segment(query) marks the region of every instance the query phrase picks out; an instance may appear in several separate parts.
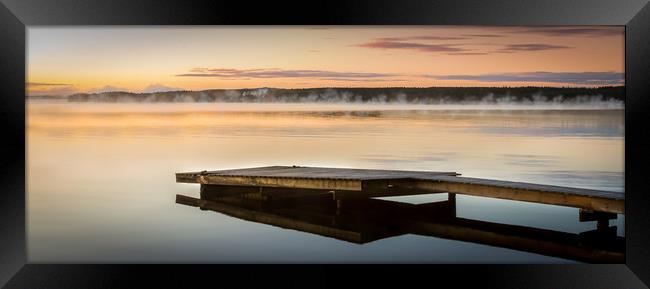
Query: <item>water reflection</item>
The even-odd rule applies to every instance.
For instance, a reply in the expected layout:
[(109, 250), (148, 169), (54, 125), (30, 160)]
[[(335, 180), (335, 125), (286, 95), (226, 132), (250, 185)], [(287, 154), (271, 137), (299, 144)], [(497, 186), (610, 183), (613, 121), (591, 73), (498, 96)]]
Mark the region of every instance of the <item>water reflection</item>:
[(377, 107), (373, 110), (350, 107), (296, 107), (287, 105), (267, 106), (261, 108), (268, 110), (240, 110), (243, 105), (222, 104), (202, 107), (178, 104), (174, 106), (159, 105), (149, 106), (130, 104), (114, 105), (80, 104), (58, 105), (43, 103), (33, 103), (28, 106), (28, 124), (31, 131), (44, 131), (62, 136), (115, 134), (138, 135), (152, 135), (169, 134), (192, 135), (196, 133), (218, 135), (222, 134), (252, 136), (284, 135), (329, 137), (336, 136), (347, 136), (359, 134), (384, 136), (398, 129), (405, 130), (409, 134), (429, 134), (433, 132), (444, 134), (451, 132), (472, 135), (478, 134), (502, 136), (559, 137), (621, 137), (624, 133), (623, 110), (465, 110), (446, 110), (425, 108), (400, 110), (390, 106)]
[(382, 154), (369, 154), (363, 155), (358, 158), (361, 161), (370, 163), (381, 164), (391, 163), (396, 164), (420, 163), (435, 162), (446, 162), (450, 161), (454, 158), (459, 157), (458, 153), (452, 152), (433, 152), (426, 155), (404, 156), (398, 156)]
[(598, 171), (580, 171), (554, 170), (550, 170), (540, 170), (539, 172), (526, 174), (532, 179), (537, 179), (546, 182), (556, 182), (565, 184), (570, 187), (578, 187), (583, 188), (598, 189), (617, 192), (623, 192), (624, 184), (624, 172)]
[(301, 231), (358, 244), (364, 244), (401, 235), (410, 234), (462, 241), (511, 249), (591, 263), (623, 263), (625, 239), (616, 235), (616, 226), (609, 226), (608, 220), (616, 217), (615, 215), (585, 212), (580, 214), (580, 221), (590, 221), (599, 220), (597, 229), (576, 234), (524, 226), (504, 224), (456, 217), (456, 196), (450, 193), (445, 201), (417, 204), (412, 204), (376, 199), (347, 199), (338, 204), (328, 193), (314, 195), (312, 191), (301, 195), (299, 190), (294, 190), (293, 197), (269, 200), (260, 193), (258, 187), (219, 186), (218, 190), (201, 190), (200, 199), (177, 194), (175, 203), (197, 207), (203, 210), (210, 210), (248, 221)]
[[(223, 216), (210, 223), (193, 208), (174, 204), (175, 195), (188, 192), (188, 184), (177, 184), (172, 176), (177, 172), (278, 165), (292, 165), (426, 171), (456, 171), (466, 176), (623, 192), (624, 150), (623, 110), (595, 111), (554, 110), (497, 110), (487, 106), (464, 107), (415, 105), (241, 104), (161, 104), (53, 103), (27, 101), (26, 152), (28, 255), (31, 262), (327, 262), (539, 263), (566, 263), (575, 261), (477, 244), (408, 234), (380, 240), (363, 246), (295, 231), (284, 230)], [(577, 209), (458, 195), (458, 216), (485, 221), (537, 227), (576, 234), (593, 228), (592, 224), (577, 222)], [(616, 222), (620, 237), (624, 235), (624, 219), (620, 215)], [(555, 134), (535, 135), (547, 129), (566, 131)], [(570, 134), (588, 130), (599, 137)], [(500, 127), (517, 129), (492, 134)], [(615, 136), (606, 132), (611, 129), (618, 131)]]

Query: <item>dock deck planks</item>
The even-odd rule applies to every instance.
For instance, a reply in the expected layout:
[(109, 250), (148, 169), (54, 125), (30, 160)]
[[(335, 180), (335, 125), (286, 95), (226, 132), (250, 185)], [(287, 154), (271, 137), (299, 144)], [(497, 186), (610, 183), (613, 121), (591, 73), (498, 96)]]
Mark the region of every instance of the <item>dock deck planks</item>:
[[(206, 171), (202, 173), (205, 175), (214, 175), (240, 177), (252, 176), (259, 177), (299, 178), (318, 179), (362, 180), (385, 179), (407, 178), (414, 177), (428, 177), (442, 175), (455, 176), (460, 174), (453, 172), (406, 171), (387, 170), (365, 169), (339, 168), (311, 167), (293, 166), (269, 166), (265, 167), (212, 171)], [(181, 175), (199, 175), (203, 172), (193, 172), (191, 173), (181, 173)]]

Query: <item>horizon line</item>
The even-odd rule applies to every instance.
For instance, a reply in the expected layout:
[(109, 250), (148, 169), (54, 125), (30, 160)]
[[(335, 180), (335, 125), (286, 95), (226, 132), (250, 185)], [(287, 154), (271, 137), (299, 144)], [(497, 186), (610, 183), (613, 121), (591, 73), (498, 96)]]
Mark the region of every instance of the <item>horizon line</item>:
[(420, 86), (396, 86), (374, 87), (357, 87), (327, 86), (319, 87), (297, 88), (264, 87), (232, 88), (212, 88), (197, 90), (174, 90), (150, 92), (136, 92), (124, 90), (117, 90), (98, 92), (79, 92), (65, 95), (63, 94), (41, 94), (37, 95), (26, 93), (26, 96), (70, 96), (80, 94), (122, 93), (141, 94), (162, 93), (185, 92), (196, 92), (220, 90), (249, 90), (266, 89), (289, 90), (329, 89), (421, 89), (444, 88), (466, 89), (487, 88), (548, 88), (571, 89), (591, 89), (608, 88), (625, 87), (624, 83), (623, 85), (612, 85), (590, 86)]

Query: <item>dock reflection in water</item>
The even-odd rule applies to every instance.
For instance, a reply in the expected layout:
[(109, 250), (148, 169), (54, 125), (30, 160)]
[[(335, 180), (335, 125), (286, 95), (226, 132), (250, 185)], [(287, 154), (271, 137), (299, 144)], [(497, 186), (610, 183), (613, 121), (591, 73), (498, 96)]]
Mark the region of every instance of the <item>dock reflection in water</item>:
[[(330, 193), (316, 194), (312, 193), (301, 195), (297, 188), (295, 197), (270, 200), (259, 193), (259, 187), (229, 186), (219, 186), (218, 190), (202, 191), (200, 199), (177, 194), (175, 203), (197, 207), (203, 210), (210, 210), (241, 219), (310, 233), (358, 244), (363, 244), (386, 238), (407, 234), (413, 234), (469, 242), (511, 249), (591, 263), (623, 263), (625, 254), (625, 238), (616, 235), (616, 226), (600, 225), (594, 230), (577, 234), (537, 228), (461, 218), (456, 216), (456, 202), (454, 194), (448, 194), (448, 200), (422, 204), (412, 204), (376, 199), (347, 199), (342, 203), (337, 203)], [(580, 213), (580, 221), (591, 221), (604, 217), (587, 213)]]

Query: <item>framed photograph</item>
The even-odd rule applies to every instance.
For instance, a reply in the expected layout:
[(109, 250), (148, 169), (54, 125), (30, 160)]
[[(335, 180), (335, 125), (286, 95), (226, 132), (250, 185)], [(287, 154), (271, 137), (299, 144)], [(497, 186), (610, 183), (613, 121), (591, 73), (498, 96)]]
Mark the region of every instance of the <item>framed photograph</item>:
[[(503, 288), (646, 288), (650, 284), (648, 223), (647, 130), (650, 7), (646, 1), (371, 1), (274, 2), (260, 3), (189, 1), (35, 1), (2, 0), (0, 10), (2, 118), (6, 130), (3, 145), (0, 285), (10, 288), (111, 288), (152, 286), (152, 282), (183, 287), (245, 279), (267, 285), (305, 279), (335, 286), (347, 278), (365, 285), (389, 280), (423, 282), (436, 271), (436, 280)], [(361, 268), (333, 264), (417, 264), (422, 266), (372, 266), (373, 278), (361, 277)], [(241, 266), (237, 265), (271, 264), (285, 266)]]

